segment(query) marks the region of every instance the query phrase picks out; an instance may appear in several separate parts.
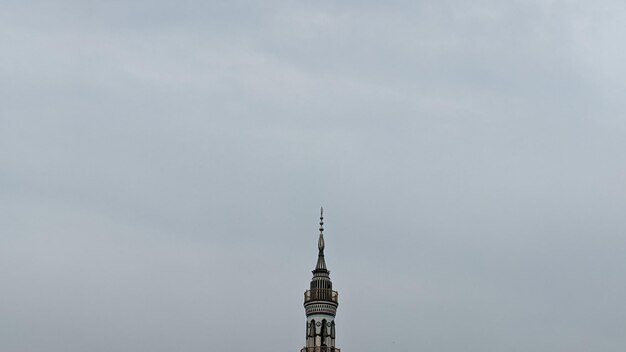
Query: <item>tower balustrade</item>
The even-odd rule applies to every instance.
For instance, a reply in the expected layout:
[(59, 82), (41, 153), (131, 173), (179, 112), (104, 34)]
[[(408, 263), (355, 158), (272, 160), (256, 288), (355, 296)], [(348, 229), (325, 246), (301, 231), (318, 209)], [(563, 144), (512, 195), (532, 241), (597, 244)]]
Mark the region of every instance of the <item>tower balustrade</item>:
[(313, 289), (305, 291), (304, 296), (304, 302), (305, 304), (309, 302), (316, 301), (328, 301), (333, 302), (338, 304), (338, 292), (331, 290), (321, 288), (323, 289)]
[(319, 346), (315, 347), (306, 347), (302, 348), (300, 352), (341, 352), (340, 348), (333, 347), (327, 346)]

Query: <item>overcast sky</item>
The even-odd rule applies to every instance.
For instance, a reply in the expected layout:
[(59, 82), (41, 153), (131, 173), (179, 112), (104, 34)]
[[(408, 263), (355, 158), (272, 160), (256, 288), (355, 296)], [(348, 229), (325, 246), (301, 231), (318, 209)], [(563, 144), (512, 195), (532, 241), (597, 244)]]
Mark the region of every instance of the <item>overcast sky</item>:
[(343, 351), (456, 352), (623, 352), (626, 348), (626, 23), (625, 1), (253, 1), (3, 1), (0, 5), (0, 348), (1, 352), (115, 352), (298, 351), (305, 343), (305, 317), (301, 301), (315, 264), (319, 207), (325, 206), (327, 262), (340, 302), (337, 319), (337, 344)]

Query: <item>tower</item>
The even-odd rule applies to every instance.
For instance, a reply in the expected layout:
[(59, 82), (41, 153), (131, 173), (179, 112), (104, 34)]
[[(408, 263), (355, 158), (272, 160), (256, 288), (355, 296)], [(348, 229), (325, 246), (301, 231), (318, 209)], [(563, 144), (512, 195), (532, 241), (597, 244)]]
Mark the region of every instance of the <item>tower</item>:
[(335, 324), (334, 320), (338, 304), (338, 292), (332, 290), (332, 283), (325, 263), (324, 252), (325, 243), (323, 234), (324, 228), (323, 208), (320, 209), (320, 232), (318, 242), (318, 257), (317, 262), (310, 285), (310, 289), (304, 292), (304, 306), (307, 319), (306, 332), (306, 345), (300, 352), (340, 352), (340, 349), (335, 347)]

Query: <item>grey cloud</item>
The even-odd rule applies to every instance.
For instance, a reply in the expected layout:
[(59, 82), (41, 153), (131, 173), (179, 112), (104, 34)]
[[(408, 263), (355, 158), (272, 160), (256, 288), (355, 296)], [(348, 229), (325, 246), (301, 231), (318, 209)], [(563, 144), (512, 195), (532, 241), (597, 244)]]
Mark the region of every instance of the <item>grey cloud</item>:
[(624, 347), (624, 247), (624, 125), (622, 21), (625, 6), (619, 2), (536, 1), (426, 2), (193, 2), (9, 2), (0, 6), (0, 270), (4, 285), (0, 298), (0, 349), (10, 351), (296, 350), (302, 347), (304, 317), (300, 299), (314, 264), (318, 206), (327, 208), (327, 262), (342, 300), (338, 315), (338, 345), (345, 350), (444, 351), (622, 351)]

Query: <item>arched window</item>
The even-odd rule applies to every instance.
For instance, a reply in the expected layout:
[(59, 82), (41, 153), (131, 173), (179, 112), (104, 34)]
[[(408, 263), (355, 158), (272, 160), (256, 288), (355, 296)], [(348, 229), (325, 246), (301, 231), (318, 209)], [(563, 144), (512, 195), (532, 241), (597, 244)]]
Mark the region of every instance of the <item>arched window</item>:
[(327, 323), (326, 319), (324, 319), (322, 320), (321, 333), (321, 338), (322, 346), (326, 346), (326, 339), (328, 336), (327, 327)]

